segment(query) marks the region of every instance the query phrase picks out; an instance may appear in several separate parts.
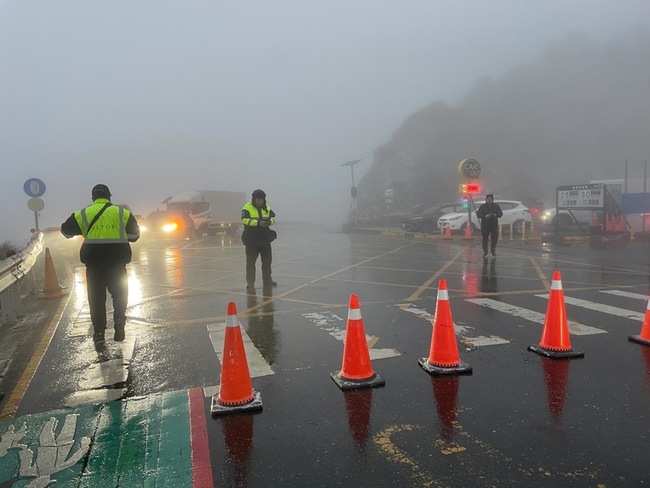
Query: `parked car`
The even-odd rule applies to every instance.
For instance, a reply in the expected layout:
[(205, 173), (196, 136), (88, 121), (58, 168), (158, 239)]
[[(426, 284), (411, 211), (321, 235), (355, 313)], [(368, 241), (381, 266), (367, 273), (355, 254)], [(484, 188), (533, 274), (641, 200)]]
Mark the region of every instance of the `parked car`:
[[(529, 226), (532, 221), (532, 217), (529, 209), (519, 201), (495, 199), (493, 202), (499, 205), (503, 212), (503, 217), (499, 219), (499, 225), (508, 225), (513, 224), (513, 232), (517, 234), (521, 234), (525, 226)], [(465, 234), (468, 223), (468, 213), (465, 209), (464, 211), (450, 214), (440, 217), (438, 221), (438, 227), (442, 232), (446, 226), (449, 226), (452, 232), (458, 232)], [(479, 220), (476, 216), (476, 208), (485, 201), (478, 198), (475, 201), (476, 207), (471, 210), (471, 234), (478, 233), (480, 226)]]
[(432, 233), (438, 230), (438, 219), (444, 215), (455, 212), (459, 212), (463, 210), (463, 204), (451, 202), (452, 203), (441, 203), (431, 206), (417, 215), (402, 218), (401, 223), (401, 228), (405, 230), (413, 232)]
[(147, 239), (180, 239), (191, 238), (194, 234), (194, 224), (192, 219), (186, 212), (171, 210), (156, 210), (147, 216), (140, 225), (141, 235)]

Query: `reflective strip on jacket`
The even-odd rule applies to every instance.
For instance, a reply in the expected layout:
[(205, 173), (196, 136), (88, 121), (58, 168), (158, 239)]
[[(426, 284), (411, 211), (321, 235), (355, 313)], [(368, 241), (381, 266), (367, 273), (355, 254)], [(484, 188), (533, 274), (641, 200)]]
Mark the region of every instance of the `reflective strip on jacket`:
[(75, 212), (75, 219), (81, 229), (85, 244), (113, 244), (128, 243), (130, 237), (126, 231), (126, 226), (130, 216), (130, 212), (122, 207), (117, 205), (111, 205), (105, 209), (97, 221), (93, 225), (89, 232), (88, 229), (90, 224), (97, 214), (109, 201), (108, 199), (96, 199), (93, 204)]

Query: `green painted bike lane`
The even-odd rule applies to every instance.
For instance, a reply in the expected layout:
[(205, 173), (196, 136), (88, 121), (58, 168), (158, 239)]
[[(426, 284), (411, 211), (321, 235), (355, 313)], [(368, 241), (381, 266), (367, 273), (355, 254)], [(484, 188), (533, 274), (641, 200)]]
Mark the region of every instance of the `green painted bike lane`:
[(30, 415), (0, 422), (0, 487), (25, 488), (43, 488), (48, 486), (101, 488), (130, 487), (197, 487), (205, 488), (213, 486), (207, 438), (205, 408), (202, 389), (196, 388), (191, 390), (156, 394), (149, 396)]

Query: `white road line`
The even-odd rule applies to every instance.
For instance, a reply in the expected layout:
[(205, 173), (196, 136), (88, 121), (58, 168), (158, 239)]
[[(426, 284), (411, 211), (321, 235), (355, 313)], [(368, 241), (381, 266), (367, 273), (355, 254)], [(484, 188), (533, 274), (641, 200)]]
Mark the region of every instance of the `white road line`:
[(648, 301), (650, 297), (648, 295), (635, 293), (619, 290), (600, 290), (600, 293), (602, 293), (629, 298), (636, 299), (640, 299), (646, 301)]
[[(320, 329), (326, 332), (338, 341), (344, 341), (346, 331), (337, 325), (345, 323), (344, 319), (332, 312), (327, 311), (323, 312), (319, 312), (303, 314), (304, 317), (315, 325)], [(382, 359), (399, 356), (402, 354), (393, 348), (375, 349), (372, 346), (369, 350), (371, 360)], [(366, 341), (373, 344), (378, 338), (366, 334)]]
[[(253, 343), (243, 327), (240, 326), (240, 329), (248, 363), (250, 376), (253, 377), (265, 376), (274, 374), (273, 370)], [(220, 364), (223, 364), (222, 358), (223, 354), (223, 348), (225, 337), (225, 322), (218, 324), (208, 324), (207, 328), (211, 342), (219, 360)]]
[[(475, 299), (467, 299), (466, 301), (514, 316), (520, 318), (543, 325), (545, 321), (545, 314), (502, 302), (487, 298), (479, 298)], [(570, 334), (577, 335), (587, 335), (608, 333), (604, 330), (588, 326), (572, 321), (568, 321), (568, 326)]]
[[(608, 314), (626, 318), (638, 321), (644, 321), (644, 314), (620, 308), (577, 298), (567, 297), (565, 294), (564, 299), (565, 303), (568, 304)], [(542, 295), (535, 295), (535, 296), (548, 299), (549, 294), (544, 294)]]
[[(460, 338), (462, 343), (468, 346), (479, 347), (504, 344), (510, 343), (510, 341), (497, 336), (483, 336), (469, 337), (467, 334), (476, 329), (473, 327), (467, 326), (454, 323), (454, 329)], [(425, 310), (420, 309), (412, 303), (408, 303), (400, 306), (401, 310), (411, 313), (428, 322), (432, 326), (434, 317), (430, 313)]]
[[(109, 340), (105, 343), (106, 353), (111, 359), (89, 365), (78, 383), (80, 390), (76, 391), (64, 399), (65, 407), (74, 407), (89, 404), (96, 404), (106, 401), (117, 400), (126, 394), (126, 388), (112, 388), (115, 384), (123, 383), (128, 379), (129, 367), (135, 348), (135, 336), (129, 334), (127, 328), (127, 335), (124, 342), (113, 342)], [(111, 334), (111, 329), (107, 329), (107, 334)]]

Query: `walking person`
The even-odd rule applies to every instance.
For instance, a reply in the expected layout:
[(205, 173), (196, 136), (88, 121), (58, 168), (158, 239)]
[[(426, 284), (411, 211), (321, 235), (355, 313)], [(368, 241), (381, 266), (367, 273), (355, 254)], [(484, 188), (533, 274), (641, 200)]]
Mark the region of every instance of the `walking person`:
[(495, 251), (498, 239), (499, 228), (498, 225), (498, 219), (502, 217), (503, 213), (499, 205), (494, 202), (493, 194), (487, 194), (485, 203), (480, 205), (476, 213), (481, 223), (482, 241), (484, 257), (485, 260), (488, 256), (488, 239), (490, 239), (490, 248), (492, 257), (496, 257)]
[(92, 189), (91, 196), (93, 204), (75, 212), (61, 225), (61, 232), (67, 239), (79, 235), (85, 238), (80, 250), (80, 261), (86, 265), (87, 293), (91, 320), (94, 330), (93, 339), (96, 344), (104, 341), (107, 322), (106, 311), (106, 290), (111, 294), (113, 304), (114, 340), (119, 342), (125, 339), (126, 312), (128, 297), (128, 286), (126, 264), (131, 261), (132, 253), (129, 242), (136, 242), (140, 236), (140, 230), (136, 220), (129, 210), (111, 203), (111, 192), (105, 184), (97, 184)]
[(256, 271), (256, 262), (259, 255), (261, 257), (262, 281), (265, 288), (277, 286), (276, 282), (272, 280), (271, 272), (272, 254), (271, 243), (278, 235), (269, 227), (275, 223), (275, 214), (267, 203), (265, 191), (258, 189), (252, 193), (252, 200), (243, 207), (241, 221), (244, 226), (244, 230), (242, 234), (242, 241), (245, 246), (246, 258), (246, 287), (248, 291), (254, 290)]

